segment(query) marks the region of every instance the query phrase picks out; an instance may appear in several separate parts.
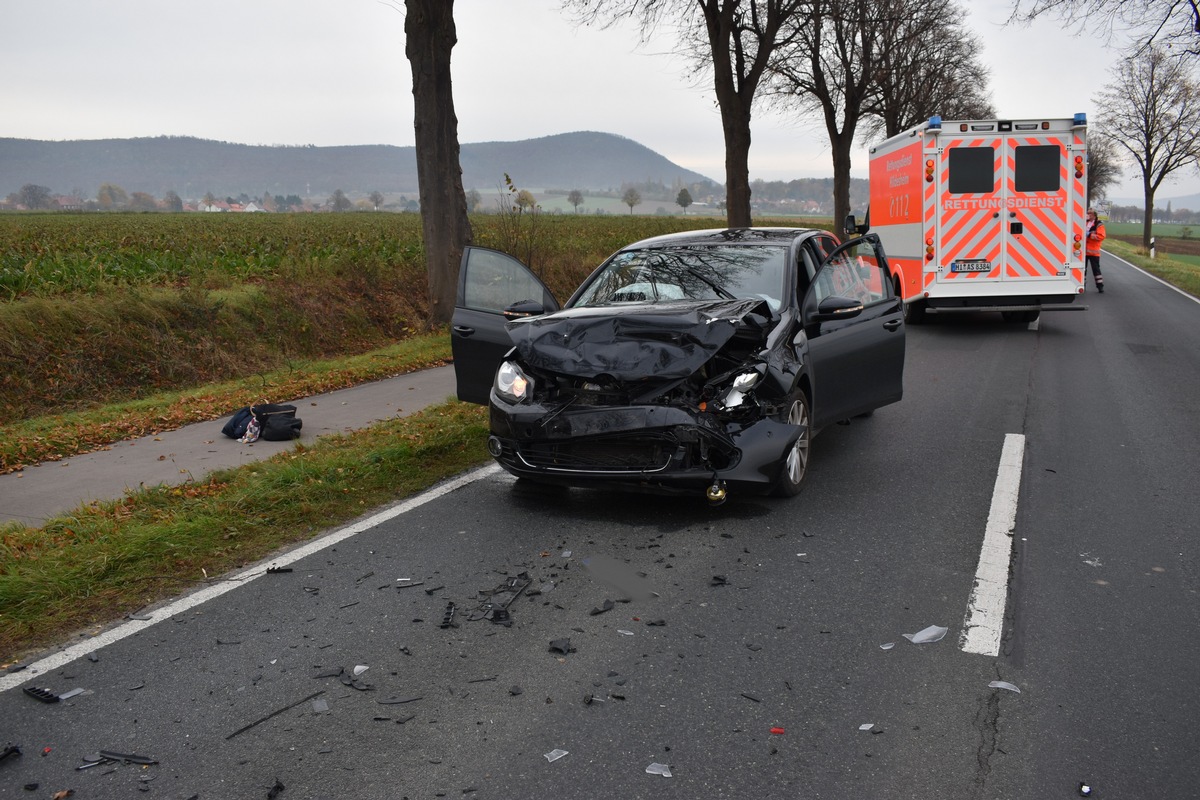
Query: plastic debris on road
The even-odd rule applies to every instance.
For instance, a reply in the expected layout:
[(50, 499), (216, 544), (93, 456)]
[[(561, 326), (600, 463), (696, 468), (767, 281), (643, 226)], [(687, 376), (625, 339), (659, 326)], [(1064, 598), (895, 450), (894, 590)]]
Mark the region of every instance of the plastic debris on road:
[(875, 723), (866, 723), (859, 726), (858, 730), (863, 731), (868, 731), (874, 728)]
[(889, 642), (880, 645), (880, 649), (885, 650), (885, 651), (890, 650), (894, 648), (895, 644), (894, 642)]
[(902, 634), (905, 638), (916, 644), (931, 643), (940, 641), (948, 633), (948, 628), (934, 625), (932, 625), (914, 634)]
[(1003, 689), (1017, 693), (1020, 693), (1020, 689), (1012, 683), (997, 680), (989, 683), (989, 688), (998, 688)]
[(645, 770), (647, 774), (660, 775), (663, 777), (668, 778), (672, 777), (671, 771), (668, 765), (655, 762), (649, 765)]
[(549, 763), (560, 759), (568, 754), (568, 751), (560, 749), (555, 749), (543, 755)]

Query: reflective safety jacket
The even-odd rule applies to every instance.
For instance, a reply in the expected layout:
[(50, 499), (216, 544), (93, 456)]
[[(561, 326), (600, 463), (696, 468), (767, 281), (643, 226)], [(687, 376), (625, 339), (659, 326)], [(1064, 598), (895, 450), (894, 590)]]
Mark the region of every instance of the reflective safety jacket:
[(1101, 245), (1106, 237), (1106, 232), (1103, 223), (1098, 220), (1094, 226), (1088, 228), (1086, 243), (1086, 256), (1099, 256), (1101, 252)]

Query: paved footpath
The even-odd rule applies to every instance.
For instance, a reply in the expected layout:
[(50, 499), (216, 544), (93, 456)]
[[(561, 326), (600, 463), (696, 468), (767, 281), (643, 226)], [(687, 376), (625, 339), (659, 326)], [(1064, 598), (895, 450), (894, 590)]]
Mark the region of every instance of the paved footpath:
[(221, 434), (228, 417), (115, 444), (109, 449), (43, 464), (0, 476), (0, 522), (16, 521), (38, 527), (50, 518), (63, 515), (93, 500), (120, 499), (127, 490), (162, 484), (173, 485), (201, 479), (211, 471), (261, 461), (294, 446), (295, 442), (310, 443), (319, 436), (351, 431), (388, 419), (406, 416), (456, 396), (453, 366), (443, 366), (315, 396), (297, 399), (269, 398), (270, 402), (293, 403), (303, 424), (301, 438), (290, 442), (263, 441), (246, 445)]

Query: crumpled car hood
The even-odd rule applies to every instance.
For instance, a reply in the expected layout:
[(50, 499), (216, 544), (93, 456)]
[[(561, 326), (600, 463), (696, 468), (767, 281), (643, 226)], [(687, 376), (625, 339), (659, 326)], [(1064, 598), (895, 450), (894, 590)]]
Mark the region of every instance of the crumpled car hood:
[(737, 332), (744, 319), (758, 310), (764, 337), (769, 314), (762, 299), (741, 299), (614, 307), (582, 307), (509, 323), (506, 327), (522, 361), (531, 367), (583, 378), (607, 375), (619, 380), (638, 380), (651, 377), (668, 379), (688, 377), (711, 359)]

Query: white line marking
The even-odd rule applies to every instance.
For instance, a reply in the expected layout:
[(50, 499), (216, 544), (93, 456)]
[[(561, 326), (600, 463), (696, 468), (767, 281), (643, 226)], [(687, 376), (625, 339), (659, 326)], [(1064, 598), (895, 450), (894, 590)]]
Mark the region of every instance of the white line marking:
[(973, 589), (964, 620), (960, 646), (966, 652), (995, 656), (999, 654), (1008, 589), (1010, 564), (1023, 459), (1025, 436), (1020, 434), (1006, 434)]
[(1109, 251), (1105, 250), (1103, 252), (1123, 264), (1137, 271), (1188, 299), (1200, 304), (1200, 299), (1186, 292), (1153, 274)]
[(151, 609), (152, 618), (148, 620), (132, 620), (28, 665), (25, 670), (0, 676), (0, 692), (14, 688), (40, 675), (62, 667), (74, 660), (114, 643), (233, 590), (263, 575), (268, 566), (286, 566), (368, 530), (469, 484), (494, 474), (501, 469), (496, 463), (465, 474), (349, 526), (335, 531), (284, 554), (258, 563), (219, 582), (200, 589), (165, 606)]

